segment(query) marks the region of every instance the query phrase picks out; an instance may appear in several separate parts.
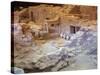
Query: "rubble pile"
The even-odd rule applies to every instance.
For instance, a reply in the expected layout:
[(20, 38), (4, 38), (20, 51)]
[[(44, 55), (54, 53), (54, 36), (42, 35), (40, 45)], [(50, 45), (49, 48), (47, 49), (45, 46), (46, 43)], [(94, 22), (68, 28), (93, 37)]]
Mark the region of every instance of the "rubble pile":
[[(97, 35), (96, 32), (89, 29), (85, 29), (83, 28), (75, 34), (71, 36), (71, 39), (69, 40), (64, 39), (60, 38), (56, 40), (51, 40), (47, 42), (46, 42), (40, 46), (38, 47), (37, 45), (35, 48), (35, 46), (28, 48), (30, 47), (24, 47), (24, 49), (21, 45), (19, 53), (20, 52), (22, 52), (21, 55), (16, 55), (15, 62), (16, 60), (16, 67), (17, 67), (21, 68), (25, 70), (25, 72), (40, 72), (45, 71), (43, 72), (50, 71), (56, 71), (69, 69), (70, 64), (71, 66), (74, 62), (75, 63), (78, 61), (76, 60), (80, 61), (81, 55), (85, 56), (87, 60), (86, 62), (84, 61), (86, 66), (87, 65), (88, 65), (87, 67), (83, 67), (81, 64), (81, 63), (78, 62), (81, 66), (80, 68), (83, 69), (94, 68), (92, 69), (96, 68), (97, 62), (96, 64), (97, 59), (97, 55), (96, 57), (97, 51), (97, 37), (96, 39)], [(76, 65), (74, 68), (70, 68), (71, 69), (77, 70), (77, 69)], [(62, 40), (61, 39), (63, 40), (59, 43), (61, 45), (58, 45), (58, 41)], [(91, 62), (91, 65), (89, 65), (87, 61)], [(91, 57), (91, 61), (89, 61), (90, 59)], [(88, 60), (87, 58), (88, 56)], [(68, 42), (70, 43), (67, 43)], [(21, 57), (22, 56), (24, 57)]]

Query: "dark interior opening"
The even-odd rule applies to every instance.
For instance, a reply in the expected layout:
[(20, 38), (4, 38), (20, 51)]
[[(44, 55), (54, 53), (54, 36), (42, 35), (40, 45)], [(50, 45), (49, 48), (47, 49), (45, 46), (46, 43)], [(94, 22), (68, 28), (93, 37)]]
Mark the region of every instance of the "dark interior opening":
[(78, 26), (70, 26), (70, 32), (75, 34), (78, 30), (79, 32), (80, 27)]
[(51, 27), (54, 27), (54, 24), (51, 24)]
[(46, 20), (49, 20), (49, 18), (46, 18)]
[(75, 26), (70, 26), (70, 31), (71, 33), (75, 33)]

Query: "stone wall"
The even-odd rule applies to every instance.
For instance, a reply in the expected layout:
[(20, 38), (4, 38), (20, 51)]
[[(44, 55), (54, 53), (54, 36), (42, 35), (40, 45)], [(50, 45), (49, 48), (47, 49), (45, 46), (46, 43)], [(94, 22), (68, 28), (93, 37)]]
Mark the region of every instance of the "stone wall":
[[(61, 31), (65, 29), (66, 30), (69, 32), (70, 32), (70, 26), (78, 26), (82, 27), (87, 26), (87, 27), (93, 25), (94, 25), (94, 28), (96, 28), (96, 24), (97, 13), (97, 7), (93, 6), (82, 6), (66, 5), (60, 6), (44, 5), (39, 5), (35, 6), (30, 6), (26, 8), (24, 8), (20, 11), (16, 12), (15, 10), (14, 15), (14, 23), (22, 22), (23, 23), (27, 23), (31, 21), (32, 21), (37, 25), (45, 26), (45, 24), (47, 24), (46, 27), (50, 28), (54, 28), (56, 30), (59, 28), (57, 27), (52, 27), (52, 25), (58, 25), (59, 23), (60, 27), (60, 31)], [(59, 17), (60, 20), (57, 20), (55, 21), (56, 16)], [(90, 21), (94, 21), (95, 23), (95, 24), (92, 24), (92, 22), (88, 23)], [(49, 21), (50, 19), (52, 21)], [(48, 21), (46, 21), (47, 19)]]

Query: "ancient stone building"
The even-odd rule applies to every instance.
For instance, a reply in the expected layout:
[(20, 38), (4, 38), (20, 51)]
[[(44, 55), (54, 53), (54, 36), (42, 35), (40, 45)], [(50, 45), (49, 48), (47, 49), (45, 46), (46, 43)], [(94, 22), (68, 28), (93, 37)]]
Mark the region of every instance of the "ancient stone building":
[(82, 27), (89, 27), (93, 29), (95, 29), (97, 24), (96, 22), (97, 16), (96, 18), (97, 14), (97, 7), (93, 6), (89, 7), (90, 6), (80, 6), (76, 5), (78, 6), (70, 5), (56, 6), (50, 5), (43, 4), (35, 6), (30, 6), (26, 8), (24, 8), (19, 11), (14, 11), (14, 23), (27, 23), (25, 24), (29, 25), (30, 21), (35, 23), (31, 25), (33, 26), (36, 25), (38, 25), (34, 27), (37, 27), (41, 26), (41, 29), (39, 30), (36, 30), (38, 28), (32, 28), (34, 29), (37, 31), (40, 31), (35, 33), (40, 33), (44, 32), (49, 33), (58, 33), (60, 34), (62, 32), (67, 33), (65, 32), (70, 33), (75, 33)]

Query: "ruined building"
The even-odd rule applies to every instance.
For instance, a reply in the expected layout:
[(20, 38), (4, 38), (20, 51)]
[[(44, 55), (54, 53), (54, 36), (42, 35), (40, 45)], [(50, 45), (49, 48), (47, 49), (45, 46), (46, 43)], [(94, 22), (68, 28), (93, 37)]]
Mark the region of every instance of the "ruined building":
[(75, 33), (82, 27), (89, 27), (95, 30), (96, 29), (97, 21), (96, 23), (97, 16), (96, 18), (97, 14), (97, 7), (93, 6), (89, 7), (89, 6), (68, 5), (57, 6), (52, 5), (40, 4), (42, 5), (30, 6), (26, 8), (22, 7), (20, 7), (20, 11), (14, 11), (14, 21), (12, 22), (17, 23), (26, 23), (33, 22), (33, 23), (35, 26), (32, 27), (35, 29), (35, 28), (34, 27), (39, 27), (37, 28), (36, 29), (38, 29), (34, 32), (39, 31), (45, 31), (42, 33), (46, 32), (44, 33), (50, 33), (54, 32), (59, 34), (59, 33), (67, 31), (69, 33)]

